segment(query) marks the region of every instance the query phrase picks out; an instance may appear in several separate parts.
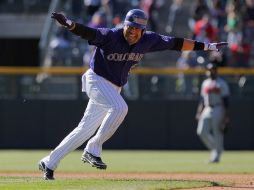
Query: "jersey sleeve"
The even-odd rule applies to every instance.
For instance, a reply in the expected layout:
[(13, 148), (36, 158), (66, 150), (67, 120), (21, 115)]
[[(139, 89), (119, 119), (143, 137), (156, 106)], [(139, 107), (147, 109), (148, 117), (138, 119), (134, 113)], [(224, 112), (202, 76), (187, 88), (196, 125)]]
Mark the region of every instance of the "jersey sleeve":
[(110, 43), (111, 40), (113, 35), (113, 31), (108, 28), (98, 28), (96, 32), (96, 35), (94, 40), (90, 41), (88, 41), (89, 45), (94, 45), (98, 47), (102, 47), (104, 45), (108, 43)]
[(175, 38), (173, 37), (162, 35), (152, 32), (147, 32), (146, 40), (148, 44), (149, 50), (148, 48), (148, 52), (154, 52), (158, 51), (167, 50), (173, 49), (173, 48), (175, 44)]

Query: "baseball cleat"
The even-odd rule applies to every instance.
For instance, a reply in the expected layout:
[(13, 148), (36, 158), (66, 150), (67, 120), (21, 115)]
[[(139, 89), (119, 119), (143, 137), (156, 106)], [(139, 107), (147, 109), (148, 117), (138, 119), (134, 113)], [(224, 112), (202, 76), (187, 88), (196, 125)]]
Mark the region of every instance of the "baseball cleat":
[(39, 170), (41, 170), (44, 174), (43, 178), (46, 180), (54, 180), (54, 176), (53, 178), (54, 174), (54, 171), (46, 167), (45, 163), (42, 161), (40, 161), (38, 165), (39, 166)]
[(217, 158), (209, 160), (209, 163), (219, 163), (221, 161)]
[(93, 155), (87, 152), (86, 152), (82, 155), (81, 159), (85, 164), (86, 162), (90, 164), (91, 165), (93, 166), (91, 167), (95, 167), (99, 169), (106, 169), (107, 167), (108, 166), (104, 163), (102, 161), (100, 157), (93, 156)]

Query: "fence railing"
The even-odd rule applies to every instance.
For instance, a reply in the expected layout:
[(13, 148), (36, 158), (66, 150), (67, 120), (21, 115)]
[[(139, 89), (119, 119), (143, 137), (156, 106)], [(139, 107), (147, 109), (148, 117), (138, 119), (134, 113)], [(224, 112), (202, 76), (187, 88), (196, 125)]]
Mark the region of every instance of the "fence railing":
[[(0, 99), (48, 99), (57, 100), (61, 99), (70, 100), (75, 100), (85, 96), (81, 91), (81, 75), (89, 68), (85, 67), (0, 67)], [(174, 68), (163, 68), (139, 67), (132, 70), (127, 84), (123, 88), (122, 92), (126, 99), (132, 100), (136, 100), (140, 99), (144, 100), (163, 99), (181, 98), (182, 99), (199, 99), (200, 86), (205, 77), (205, 68), (199, 68), (182, 69)], [(243, 98), (254, 99), (254, 68), (219, 68), (219, 74), (228, 82), (232, 97), (237, 98)]]
[[(49, 74), (68, 75), (73, 75), (82, 74), (89, 68), (85, 67), (0, 67), (0, 74), (20, 75), (25, 74), (36, 74), (45, 73)], [(159, 68), (143, 67), (139, 67), (141, 68), (136, 68), (131, 71), (131, 73), (141, 75), (168, 75), (183, 74), (188, 75), (205, 74), (205, 69), (203, 68), (195, 68), (181, 69), (169, 67), (167, 68)], [(236, 68), (224, 67), (218, 69), (218, 73), (221, 75), (254, 75), (254, 68)]]

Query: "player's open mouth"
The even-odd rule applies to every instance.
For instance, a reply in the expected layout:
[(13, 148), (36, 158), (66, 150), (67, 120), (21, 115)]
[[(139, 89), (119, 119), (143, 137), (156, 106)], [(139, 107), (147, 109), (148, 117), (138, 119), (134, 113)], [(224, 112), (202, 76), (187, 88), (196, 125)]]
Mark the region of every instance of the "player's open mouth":
[(131, 40), (135, 40), (136, 39), (136, 35), (134, 34), (129, 34), (128, 38)]

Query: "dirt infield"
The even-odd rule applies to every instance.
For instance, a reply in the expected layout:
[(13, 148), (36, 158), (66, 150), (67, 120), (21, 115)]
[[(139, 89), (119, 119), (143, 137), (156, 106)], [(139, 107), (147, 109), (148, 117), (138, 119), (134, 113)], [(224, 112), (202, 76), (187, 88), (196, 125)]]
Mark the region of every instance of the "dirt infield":
[[(247, 190), (254, 189), (254, 174), (211, 174), (199, 173), (201, 174), (193, 173), (111, 173), (105, 172), (97, 173), (67, 173), (59, 172), (55, 174), (55, 178), (73, 178), (100, 179), (133, 179), (156, 180), (189, 180), (210, 181), (215, 183), (218, 182), (225, 182), (231, 185), (228, 187), (220, 187), (216, 186), (208, 188), (195, 188), (195, 190), (205, 189), (212, 190), (227, 190), (231, 189), (235, 190), (239, 189), (240, 190)], [(0, 173), (0, 176), (5, 176), (34, 177), (38, 177), (43, 175), (39, 172), (33, 173), (15, 173), (10, 172), (6, 173)]]

